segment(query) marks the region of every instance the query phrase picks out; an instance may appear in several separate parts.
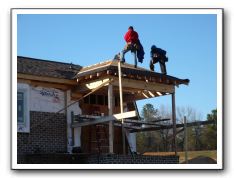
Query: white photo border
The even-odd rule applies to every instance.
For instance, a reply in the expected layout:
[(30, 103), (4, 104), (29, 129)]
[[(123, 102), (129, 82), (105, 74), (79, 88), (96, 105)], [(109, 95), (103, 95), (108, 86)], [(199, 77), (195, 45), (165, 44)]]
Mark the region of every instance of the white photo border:
[[(11, 111), (12, 109), (11, 132), (12, 135), (11, 140), (11, 148), (12, 152), (11, 159), (11, 163), (12, 169), (83, 169), (81, 170), (88, 169), (88, 170), (93, 169), (97, 170), (100, 169), (110, 170), (119, 169), (125, 170), (144, 169), (158, 169), (162, 170), (167, 169), (200, 169), (198, 170), (204, 169), (208, 170), (217, 169), (222, 170), (224, 161), (223, 156), (223, 146), (224, 148), (223, 139), (223, 71), (223, 15), (224, 9), (220, 8), (170, 8), (166, 9), (150, 8), (94, 8), (68, 9), (30, 8), (20, 8), (22, 9), (13, 8), (11, 11), (11, 57), (12, 77), (11, 75), (12, 96), (11, 100), (12, 106)], [(217, 129), (217, 164), (134, 164), (134, 166), (131, 164), (63, 164), (17, 164), (17, 95), (17, 28), (17, 14), (216, 14), (217, 16), (217, 119)]]

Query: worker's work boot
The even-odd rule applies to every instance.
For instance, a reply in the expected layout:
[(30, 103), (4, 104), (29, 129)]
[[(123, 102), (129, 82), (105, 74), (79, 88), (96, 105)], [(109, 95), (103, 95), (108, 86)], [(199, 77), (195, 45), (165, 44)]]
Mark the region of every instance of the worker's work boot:
[(120, 55), (120, 61), (121, 63), (125, 63), (125, 59), (124, 56), (125, 52), (124, 49)]

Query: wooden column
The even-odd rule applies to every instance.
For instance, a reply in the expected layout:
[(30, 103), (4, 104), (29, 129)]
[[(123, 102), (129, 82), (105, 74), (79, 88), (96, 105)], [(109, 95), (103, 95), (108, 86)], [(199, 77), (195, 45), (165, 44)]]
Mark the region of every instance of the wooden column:
[[(120, 112), (123, 113), (123, 100), (122, 85), (122, 76), (121, 67), (121, 63), (119, 60), (118, 64), (118, 68), (119, 82), (119, 87), (120, 103)], [(122, 127), (122, 133), (123, 149), (123, 153), (124, 155), (126, 154), (125, 147), (126, 149), (125, 142), (125, 135), (124, 124), (124, 120), (122, 117), (122, 123), (121, 121), (122, 125), (121, 123)]]
[(71, 113), (69, 108), (69, 104), (71, 101), (71, 92), (72, 91), (68, 90), (63, 93), (65, 93), (64, 97), (65, 105), (64, 104), (65, 108), (64, 111), (66, 116), (67, 124), (67, 150), (70, 154), (72, 152), (72, 148), (74, 145), (73, 139), (74, 141), (73, 135), (73, 131), (74, 129), (70, 127), (72, 123), (72, 118)]
[(184, 145), (185, 159), (185, 163), (188, 164), (188, 148), (187, 133), (187, 120), (185, 115), (184, 118)]
[[(113, 115), (113, 85), (111, 84), (109, 84), (108, 89), (108, 108), (109, 112), (108, 115), (111, 116)], [(114, 132), (114, 128), (113, 121), (109, 121), (109, 153), (113, 153), (114, 152), (113, 149)]]
[(173, 129), (173, 143), (175, 155), (177, 155), (177, 151), (176, 136), (176, 113), (175, 98), (175, 92), (173, 92), (172, 95), (172, 115)]

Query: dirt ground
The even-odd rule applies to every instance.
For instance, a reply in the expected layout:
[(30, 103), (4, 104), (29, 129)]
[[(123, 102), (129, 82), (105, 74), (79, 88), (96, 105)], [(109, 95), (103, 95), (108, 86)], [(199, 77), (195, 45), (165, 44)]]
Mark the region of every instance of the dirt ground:
[[(188, 154), (188, 164), (216, 164), (217, 155), (217, 151), (215, 150), (206, 150), (202, 151), (189, 151)], [(148, 153), (144, 153), (144, 155), (173, 155), (176, 153), (172, 152), (146, 152)], [(185, 152), (178, 152), (179, 158), (180, 156), (179, 161), (181, 164), (185, 164)]]
[[(199, 156), (197, 157), (196, 157), (192, 159), (188, 160), (188, 164), (217, 164), (217, 162), (213, 159), (209, 157)], [(183, 162), (180, 163), (182, 164), (186, 164), (185, 161)]]

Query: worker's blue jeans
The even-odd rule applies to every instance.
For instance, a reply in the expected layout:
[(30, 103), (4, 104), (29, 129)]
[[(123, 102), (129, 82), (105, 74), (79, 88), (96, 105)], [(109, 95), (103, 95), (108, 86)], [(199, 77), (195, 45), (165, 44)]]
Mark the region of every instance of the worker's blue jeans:
[(121, 62), (124, 63), (125, 61), (125, 56), (124, 58), (125, 54), (126, 53), (129, 51), (130, 51), (134, 54), (135, 66), (136, 68), (137, 66), (137, 60), (136, 49), (133, 44), (127, 44), (122, 51), (120, 57)]

